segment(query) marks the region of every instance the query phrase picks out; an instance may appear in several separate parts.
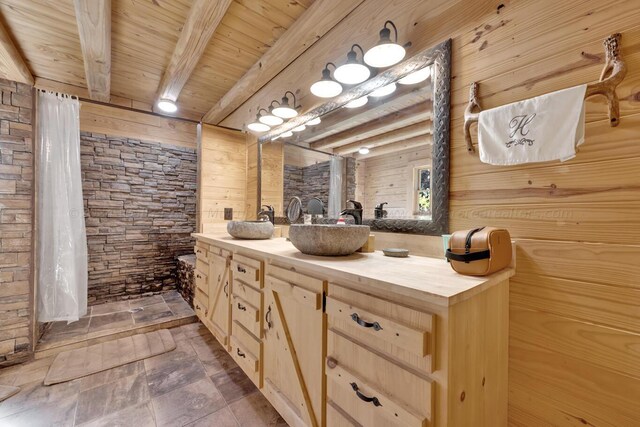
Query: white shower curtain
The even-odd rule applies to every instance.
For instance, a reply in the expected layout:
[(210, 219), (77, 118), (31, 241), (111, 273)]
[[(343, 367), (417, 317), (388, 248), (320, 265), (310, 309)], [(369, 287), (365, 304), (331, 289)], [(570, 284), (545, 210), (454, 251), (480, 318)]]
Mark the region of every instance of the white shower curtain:
[(80, 163), (79, 101), (68, 96), (42, 91), (38, 91), (37, 109), (38, 187), (37, 203), (38, 207), (38, 318), (40, 322), (61, 321), (75, 321), (87, 313), (87, 246), (85, 226)]
[(329, 189), (328, 212), (328, 218), (338, 218), (343, 208), (343, 185), (344, 163), (344, 158), (337, 156), (332, 156), (330, 160), (330, 182)]

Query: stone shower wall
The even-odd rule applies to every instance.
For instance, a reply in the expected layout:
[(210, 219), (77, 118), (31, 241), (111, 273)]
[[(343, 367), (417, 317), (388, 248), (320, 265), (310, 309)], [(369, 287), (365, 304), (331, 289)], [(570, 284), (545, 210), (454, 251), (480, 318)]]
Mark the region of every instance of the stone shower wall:
[(0, 109), (0, 366), (21, 362), (29, 356), (32, 350), (31, 335), (33, 316), (31, 285), (32, 252), (33, 174), (32, 108), (32, 86), (0, 79), (1, 102)]
[(81, 162), (86, 225), (89, 250), (89, 285), (88, 296), (90, 304), (175, 289), (177, 256), (193, 253), (194, 241), (189, 234), (195, 231), (197, 157), (194, 149), (93, 133), (81, 132)]

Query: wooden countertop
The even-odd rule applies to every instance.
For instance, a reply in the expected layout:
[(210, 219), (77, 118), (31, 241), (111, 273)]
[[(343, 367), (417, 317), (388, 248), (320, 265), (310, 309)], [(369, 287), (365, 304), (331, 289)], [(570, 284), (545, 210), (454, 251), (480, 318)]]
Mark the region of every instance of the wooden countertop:
[(194, 233), (193, 236), (202, 241), (231, 251), (291, 265), (310, 272), (316, 273), (319, 277), (340, 283), (340, 279), (358, 283), (365, 282), (374, 288), (442, 306), (449, 306), (466, 299), (514, 275), (515, 268), (507, 268), (487, 277), (474, 277), (461, 275), (455, 272), (444, 259), (410, 256), (406, 258), (393, 258), (384, 256), (382, 252), (366, 253), (357, 253), (344, 257), (326, 257), (301, 254), (286, 238), (275, 238), (267, 240), (237, 240), (226, 234), (212, 233)]

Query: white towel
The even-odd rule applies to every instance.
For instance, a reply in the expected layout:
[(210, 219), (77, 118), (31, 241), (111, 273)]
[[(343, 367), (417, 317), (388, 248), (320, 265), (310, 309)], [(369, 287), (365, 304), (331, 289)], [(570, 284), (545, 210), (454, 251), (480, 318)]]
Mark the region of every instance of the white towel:
[(509, 165), (557, 160), (565, 161), (575, 157), (576, 147), (584, 142), (585, 118), (585, 101), (586, 85), (582, 85), (480, 112), (478, 127), (478, 142), (481, 162), (497, 165)]

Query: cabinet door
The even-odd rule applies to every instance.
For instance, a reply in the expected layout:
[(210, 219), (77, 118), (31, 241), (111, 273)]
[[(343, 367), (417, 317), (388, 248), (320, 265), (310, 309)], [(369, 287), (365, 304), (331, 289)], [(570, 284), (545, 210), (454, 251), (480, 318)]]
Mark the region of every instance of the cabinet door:
[(291, 426), (322, 426), (324, 422), (323, 418), (324, 370), (324, 356), (326, 352), (326, 343), (323, 337), (323, 329), (326, 323), (322, 308), (323, 292), (326, 288), (326, 282), (278, 267), (268, 266), (265, 279), (264, 358), (264, 393), (276, 409)]
[(210, 267), (208, 279), (209, 285), (207, 318), (211, 331), (218, 340), (223, 346), (227, 347), (229, 343), (230, 325), (230, 262), (228, 257), (213, 254), (209, 254)]

